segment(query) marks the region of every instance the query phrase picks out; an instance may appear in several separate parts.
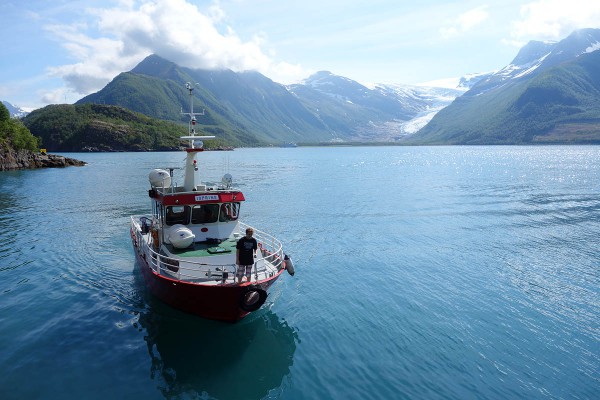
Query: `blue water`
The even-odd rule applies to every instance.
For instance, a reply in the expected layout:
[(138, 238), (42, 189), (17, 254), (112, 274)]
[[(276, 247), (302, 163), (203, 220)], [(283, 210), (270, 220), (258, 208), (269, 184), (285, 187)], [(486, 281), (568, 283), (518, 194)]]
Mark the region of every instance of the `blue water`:
[(0, 399), (261, 399), (600, 399), (600, 147), (362, 147), (255, 149), (203, 153), (207, 176), (216, 180), (228, 171), (246, 195), (242, 219), (280, 238), (295, 261), (297, 276), (284, 275), (276, 282), (264, 308), (235, 325), (201, 319), (174, 310), (152, 297), (145, 288), (129, 241), (129, 215), (148, 211), (147, 174), (154, 167), (181, 166), (183, 153), (68, 154), (88, 162), (89, 166), (0, 173)]

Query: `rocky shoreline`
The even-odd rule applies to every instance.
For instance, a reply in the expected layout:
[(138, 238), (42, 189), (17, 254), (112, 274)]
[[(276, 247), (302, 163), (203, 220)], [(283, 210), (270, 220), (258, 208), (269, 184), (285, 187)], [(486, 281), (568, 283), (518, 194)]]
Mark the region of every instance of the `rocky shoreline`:
[(17, 151), (0, 146), (0, 171), (43, 168), (60, 168), (70, 166), (83, 166), (87, 164), (82, 161), (62, 156), (51, 154), (44, 154), (36, 153), (26, 150), (21, 150)]

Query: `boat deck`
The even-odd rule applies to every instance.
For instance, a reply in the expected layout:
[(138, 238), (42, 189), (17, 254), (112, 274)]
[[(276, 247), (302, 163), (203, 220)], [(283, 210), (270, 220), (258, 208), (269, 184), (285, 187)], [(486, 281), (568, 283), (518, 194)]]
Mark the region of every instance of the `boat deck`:
[[(240, 222), (238, 231), (233, 233), (231, 237), (224, 239), (221, 243), (197, 242), (186, 248), (182, 249), (175, 248), (170, 244), (160, 244), (160, 249), (155, 249), (153, 236), (149, 231), (143, 232), (140, 224), (141, 218), (151, 218), (147, 216), (131, 216), (131, 229), (132, 239), (139, 255), (155, 273), (185, 282), (211, 285), (236, 284), (236, 245), (238, 240), (249, 226)], [(259, 282), (271, 279), (279, 274), (285, 267), (283, 250), (280, 242), (271, 236), (254, 228), (259, 247), (252, 270), (251, 282)]]
[(214, 256), (233, 253), (234, 255), (236, 251), (236, 238), (230, 238), (218, 244), (213, 243), (201, 242), (193, 243), (193, 245), (184, 249), (180, 249), (176, 248), (171, 245), (167, 245), (168, 250), (170, 253), (179, 257), (205, 257)]

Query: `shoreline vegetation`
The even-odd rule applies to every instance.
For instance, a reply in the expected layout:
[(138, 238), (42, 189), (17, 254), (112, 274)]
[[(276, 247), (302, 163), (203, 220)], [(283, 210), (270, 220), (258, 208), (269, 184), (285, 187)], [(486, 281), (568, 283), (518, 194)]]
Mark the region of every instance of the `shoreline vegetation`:
[[(53, 105), (33, 112), (24, 119), (11, 118), (8, 109), (0, 102), (0, 171), (42, 168), (51, 168), (87, 165), (82, 161), (54, 154), (47, 154), (41, 148), (46, 148), (50, 151), (64, 153), (111, 152), (160, 152), (181, 150), (180, 136), (186, 133), (185, 126), (173, 122), (158, 120), (131, 111), (118, 106), (89, 104), (77, 105)], [(293, 143), (231, 143), (225, 138), (207, 140), (204, 147), (206, 151), (231, 151), (235, 148), (254, 147), (303, 147), (420, 146), (469, 145), (469, 143), (419, 143), (411, 140), (366, 142), (362, 141), (303, 142)], [(528, 143), (515, 143), (503, 145), (531, 145), (600, 144), (596, 141), (590, 140), (581, 143), (576, 140), (565, 140), (561, 137), (547, 137), (546, 140), (538, 139)], [(200, 129), (209, 134), (224, 132), (212, 132), (211, 127), (206, 126)]]
[(82, 166), (87, 164), (85, 162), (62, 156), (52, 154), (48, 154), (39, 150), (40, 140), (34, 136), (21, 120), (15, 118), (11, 118), (8, 110), (4, 105), (0, 103), (0, 171), (43, 168), (52, 168), (72, 166)]

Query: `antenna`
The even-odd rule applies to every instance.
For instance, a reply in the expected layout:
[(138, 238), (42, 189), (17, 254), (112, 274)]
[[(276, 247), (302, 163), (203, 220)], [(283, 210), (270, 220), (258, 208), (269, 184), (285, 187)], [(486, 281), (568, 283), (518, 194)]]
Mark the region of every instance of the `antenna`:
[(193, 104), (193, 94), (194, 86), (191, 82), (186, 82), (185, 86), (188, 91), (189, 91), (190, 103), (190, 112), (188, 113), (184, 113), (182, 109), (181, 114), (184, 115), (189, 115), (190, 117), (189, 128), (189, 132), (191, 136), (195, 136), (195, 128), (196, 120), (195, 116), (198, 115), (200, 116), (205, 115), (204, 110), (204, 108), (201, 113), (194, 113)]
[(201, 139), (211, 139), (216, 136), (196, 136), (195, 128), (197, 115), (204, 115), (204, 110), (200, 113), (195, 113), (193, 107), (193, 94), (194, 86), (191, 82), (186, 82), (185, 87), (189, 91), (190, 101), (190, 109), (189, 113), (181, 113), (189, 115), (190, 119), (189, 124), (189, 135), (180, 137), (181, 139), (189, 141), (189, 145), (186, 149), (187, 154), (186, 159), (186, 163), (184, 183), (184, 187), (186, 191), (194, 191), (198, 189), (200, 181), (197, 176), (198, 166), (196, 158), (196, 155), (204, 150)]

